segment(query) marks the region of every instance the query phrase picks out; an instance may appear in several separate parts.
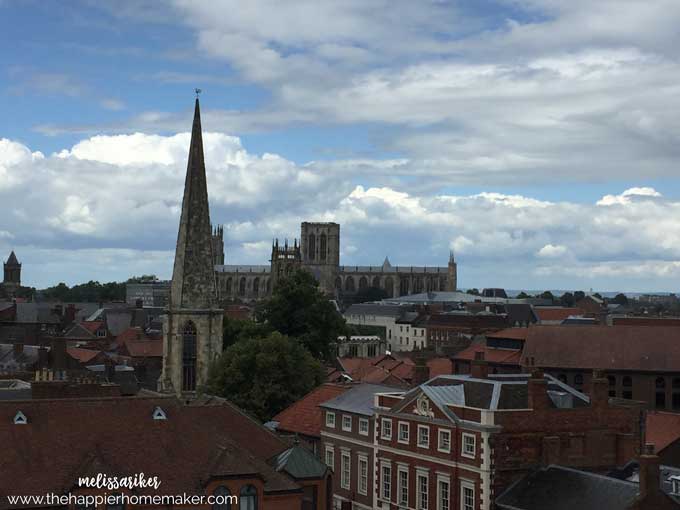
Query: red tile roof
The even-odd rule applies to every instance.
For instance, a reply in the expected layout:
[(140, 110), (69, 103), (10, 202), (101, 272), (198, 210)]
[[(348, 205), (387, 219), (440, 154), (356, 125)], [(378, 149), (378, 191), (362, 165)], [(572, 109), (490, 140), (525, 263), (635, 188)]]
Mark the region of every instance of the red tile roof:
[(528, 332), (528, 327), (516, 327), (504, 329), (500, 331), (485, 334), (486, 338), (499, 338), (506, 339), (525, 340), (527, 336)]
[(535, 366), (549, 368), (559, 368), (621, 370), (656, 372), (662, 371), (677, 372), (680, 366), (680, 332), (677, 327), (653, 327), (639, 326), (542, 325), (530, 327), (522, 357), (522, 364), (527, 364), (527, 358), (532, 358)]
[[(415, 364), (414, 360), (406, 356), (388, 355), (371, 358), (337, 358), (344, 370), (354, 381), (381, 384), (396, 383), (400, 386), (408, 385), (413, 379)], [(431, 377), (453, 373), (453, 367), (449, 358), (431, 358), (426, 362), (430, 370)], [(335, 381), (338, 378), (334, 376)]]
[(301, 434), (306, 436), (319, 438), (322, 424), (322, 411), (318, 405), (334, 398), (349, 389), (349, 387), (330, 383), (324, 383), (275, 416), (272, 420), (279, 422), (278, 429), (282, 431)]
[(570, 308), (566, 307), (535, 307), (534, 311), (540, 322), (541, 321), (562, 321), (572, 316), (580, 316), (584, 315), (584, 311), (582, 309), (573, 307)]
[[(8, 506), (4, 498), (8, 494), (43, 494), (47, 492), (62, 493), (77, 484), (77, 476), (88, 476), (99, 471), (115, 477), (144, 472), (149, 477), (157, 476), (161, 482), (160, 494), (198, 493), (211, 476), (229, 477), (245, 473), (263, 475), (266, 491), (297, 490), (298, 486), (289, 479), (270, 468), (263, 462), (286, 449), (287, 444), (223, 399), (210, 399), (207, 405), (185, 404), (176, 398), (120, 398), (7, 401), (0, 402), (0, 443), (4, 446), (0, 465), (0, 509)], [(19, 410), (29, 419), (27, 425), (14, 425), (13, 420)], [(166, 413), (167, 420), (153, 420), (152, 415), (157, 405)], [(152, 489), (138, 489), (139, 494), (158, 494)]]
[(673, 326), (680, 327), (680, 318), (669, 318), (647, 317), (614, 317), (612, 321), (613, 325), (618, 326), (622, 325), (635, 326)]
[(93, 359), (103, 351), (99, 350), (95, 350), (79, 348), (71, 347), (66, 350), (69, 355), (75, 359), (82, 363), (87, 363)]
[(120, 348), (124, 348), (131, 357), (163, 357), (163, 343), (162, 338), (149, 338), (140, 327), (131, 327), (116, 337), (116, 342)]
[(671, 444), (680, 439), (680, 414), (661, 412), (648, 412), (646, 418), (646, 442), (654, 445), (657, 452), (660, 452)]
[(84, 321), (79, 324), (88, 331), (94, 334), (98, 330), (104, 325), (103, 321)]
[(473, 345), (453, 356), (455, 360), (471, 361), (475, 359), (475, 354), (478, 352), (483, 352), (485, 361), (497, 364), (520, 365), (521, 351), (517, 350), (500, 349), (479, 345)]

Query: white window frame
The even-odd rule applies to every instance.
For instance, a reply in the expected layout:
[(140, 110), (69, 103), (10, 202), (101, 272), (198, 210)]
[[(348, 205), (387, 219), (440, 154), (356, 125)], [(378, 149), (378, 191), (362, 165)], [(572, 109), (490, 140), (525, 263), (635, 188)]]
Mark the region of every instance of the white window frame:
[[(462, 432), (461, 449), (461, 456), (466, 458), (475, 459), (476, 457), (476, 436), (473, 434)], [(470, 443), (466, 440), (471, 439), (472, 453), (468, 453), (468, 446)]]
[[(392, 469), (390, 462), (381, 462), (380, 467), (380, 489), (379, 493), (382, 500), (387, 501), (391, 501), (392, 489), (392, 479), (391, 481)], [(386, 469), (388, 475), (386, 480)]]
[(341, 487), (346, 490), (350, 490), (351, 480), (351, 456), (349, 451), (342, 450), (341, 455)]
[[(420, 448), (425, 448), (425, 449), (429, 448), (430, 444), (430, 427), (426, 425), (418, 425), (417, 443), (417, 447)], [(421, 430), (426, 430), (427, 432), (427, 442), (426, 444), (422, 443), (421, 442)]]
[[(391, 440), (392, 436), (392, 420), (389, 418), (382, 418), (381, 421), (381, 428), (380, 435), (381, 439), (390, 440)], [(386, 434), (385, 429), (386, 431), (385, 424), (389, 424), (389, 434)]]
[[(446, 476), (437, 476), (437, 510), (451, 510), (451, 485), (450, 478)], [(446, 505), (444, 505), (444, 498), (442, 498), (442, 484), (446, 484), (447, 488), (447, 492)]]
[[(438, 442), (437, 446), (439, 452), (446, 453), (451, 453), (451, 431), (448, 429), (444, 429), (440, 428), (438, 431)], [(442, 434), (448, 435), (448, 446), (443, 448), (442, 444)]]
[[(405, 444), (409, 444), (410, 436), (410, 426), (409, 422), (399, 421), (398, 424), (398, 430), (397, 441), (400, 443)], [(402, 426), (405, 426), (406, 436), (403, 440), (402, 438)]]
[[(369, 420), (366, 418), (359, 418), (359, 420), (358, 431), (360, 435), (368, 436), (369, 434)], [(363, 425), (365, 425), (365, 432), (362, 428)]]
[(326, 411), (326, 418), (325, 422), (327, 427), (331, 428), (335, 428), (335, 424), (336, 422), (335, 417), (335, 413), (330, 411)]
[[(475, 510), (476, 498), (475, 484), (473, 482), (465, 480), (461, 480), (460, 485), (460, 510)], [(467, 506), (465, 504), (466, 489), (472, 491), (472, 504)]]
[[(360, 494), (366, 496), (368, 492), (368, 480), (369, 472), (368, 457), (364, 455), (358, 455), (357, 470), (358, 480), (357, 485), (357, 489)], [(365, 467), (365, 473), (362, 473), (362, 466)]]
[[(408, 467), (403, 466), (399, 466), (397, 472), (397, 505), (401, 508), (408, 508), (409, 504), (409, 472)], [(405, 480), (405, 484), (402, 484), (402, 474), (406, 474)]]
[[(352, 430), (352, 416), (343, 414), (342, 417), (342, 430), (351, 432)], [(349, 425), (346, 424), (347, 421), (349, 421)]]
[[(335, 458), (335, 450), (333, 446), (326, 445), (325, 450), (325, 459), (324, 459), (327, 466), (334, 470), (335, 466), (334, 464)], [(331, 462), (329, 464), (329, 453)]]
[[(429, 474), (423, 471), (417, 470), (416, 473), (416, 510), (428, 510), (429, 506)], [(425, 487), (426, 488), (424, 501), (423, 498), (423, 493), (421, 490), (421, 479), (424, 478), (426, 482)], [(425, 503), (423, 506), (423, 502)]]

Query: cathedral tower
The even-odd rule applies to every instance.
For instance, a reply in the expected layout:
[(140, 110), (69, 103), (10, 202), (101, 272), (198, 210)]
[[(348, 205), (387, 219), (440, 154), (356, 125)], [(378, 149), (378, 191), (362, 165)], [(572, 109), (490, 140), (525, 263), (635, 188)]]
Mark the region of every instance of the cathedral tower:
[(196, 101), (175, 257), (169, 304), (163, 329), (164, 337), (163, 371), (160, 382), (160, 390), (180, 394), (194, 392), (207, 381), (209, 364), (222, 352), (222, 333), (223, 311), (217, 305), (218, 301), (214, 268), (213, 239), (209, 213), (206, 175), (203, 150), (199, 102), (197, 97)]
[(340, 236), (340, 225), (332, 222), (302, 222), (301, 227), (301, 251), (303, 267), (311, 271), (319, 283), (319, 289), (330, 296), (335, 292), (335, 280), (338, 274), (339, 268)]
[(4, 274), (2, 286), (6, 293), (11, 297), (13, 297), (15, 292), (21, 285), (21, 266), (13, 250), (9, 256), (7, 262), (3, 264)]

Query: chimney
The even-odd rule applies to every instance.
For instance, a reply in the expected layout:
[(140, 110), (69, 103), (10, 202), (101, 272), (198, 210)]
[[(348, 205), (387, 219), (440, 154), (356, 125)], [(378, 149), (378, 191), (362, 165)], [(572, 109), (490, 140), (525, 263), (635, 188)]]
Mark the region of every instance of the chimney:
[(115, 374), (115, 362), (111, 360), (107, 360), (105, 364), (105, 374), (106, 378), (109, 383), (113, 383), (114, 382)]
[(414, 373), (413, 380), (413, 385), (419, 385), (424, 383), (430, 379), (430, 369), (426, 362), (425, 358), (419, 354), (415, 361)]
[(47, 368), (48, 364), (48, 349), (44, 346), (40, 346), (38, 350), (38, 364), (37, 369), (40, 370), (44, 368)]
[(535, 369), (532, 373), (528, 381), (528, 407), (535, 410), (541, 410), (548, 409), (550, 405), (549, 397), (547, 393), (548, 386), (544, 376), (543, 371), (539, 369)]
[(67, 326), (75, 322), (75, 318), (77, 310), (74, 304), (70, 304), (66, 307), (64, 315), (64, 322)]
[(51, 368), (54, 370), (66, 370), (66, 344), (64, 340), (55, 338), (56, 339), (52, 339), (51, 345), (52, 359), (52, 364)]
[(607, 407), (609, 399), (609, 383), (603, 372), (600, 370), (595, 370), (592, 375), (590, 397), (591, 395), (591, 406), (596, 407)]
[(16, 341), (13, 346), (14, 356), (19, 356), (23, 353), (23, 349), (24, 347), (23, 343)]
[(639, 467), (640, 465), (639, 477), (640, 489), (639, 497), (642, 501), (649, 496), (657, 495), (660, 490), (660, 459), (655, 453), (655, 448), (653, 444), (645, 444), (643, 451), (639, 458)]
[(475, 378), (481, 378), (483, 379), (488, 378), (489, 370), (488, 364), (485, 360), (485, 355), (484, 351), (476, 351), (474, 359), (471, 363), (471, 376)]

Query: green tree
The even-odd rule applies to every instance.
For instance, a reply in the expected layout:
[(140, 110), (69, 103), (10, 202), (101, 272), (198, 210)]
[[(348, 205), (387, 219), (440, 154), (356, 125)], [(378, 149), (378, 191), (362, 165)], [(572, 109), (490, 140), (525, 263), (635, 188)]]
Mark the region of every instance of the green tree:
[(577, 302), (585, 298), (585, 293), (582, 291), (578, 291), (574, 292), (574, 297), (575, 303), (579, 303)]
[(346, 334), (347, 329), (345, 321), (334, 305), (318, 288), (318, 284), (313, 275), (305, 270), (298, 270), (277, 283), (271, 297), (258, 307), (255, 315), (258, 322), (266, 323), (274, 330), (288, 336), (297, 338), (317, 359), (329, 360), (331, 356), (331, 345), (336, 342), (338, 336)]
[(471, 288), (473, 289), (469, 289), (465, 292), (468, 294), (478, 296), (480, 295), (480, 291), (476, 288)]
[(235, 343), (226, 350), (222, 354), (211, 367), (207, 384), (204, 389), (207, 393), (224, 397), (263, 421), (267, 421), (320, 384), (323, 380), (325, 373), (321, 363), (312, 356), (299, 341), (274, 331), (268, 336)]
[(625, 306), (628, 305), (628, 298), (625, 294), (621, 293), (618, 293), (611, 301), (611, 302), (617, 304)]
[(151, 283), (159, 281), (158, 277), (155, 275), (142, 275), (138, 276), (134, 276), (129, 278), (126, 283)]
[(271, 327), (267, 324), (257, 323), (251, 320), (236, 319), (232, 319), (225, 317), (223, 321), (223, 350), (239, 342), (268, 336), (272, 332)]
[(554, 295), (549, 291), (544, 291), (537, 297), (540, 297), (542, 299), (551, 300), (549, 301), (554, 302)]
[(516, 296), (516, 298), (521, 299), (526, 299), (531, 297), (530, 295), (523, 291)]
[(570, 307), (574, 306), (575, 302), (574, 295), (570, 292), (565, 292), (560, 298), (560, 304), (565, 307)]

